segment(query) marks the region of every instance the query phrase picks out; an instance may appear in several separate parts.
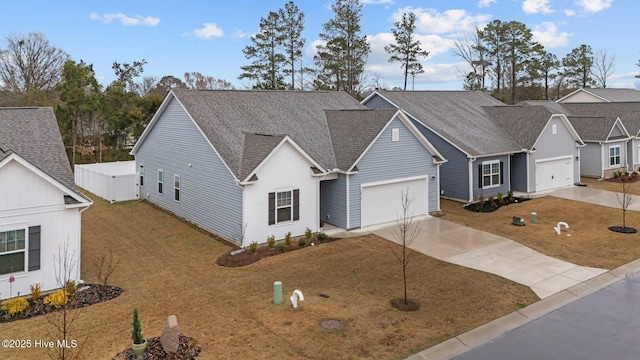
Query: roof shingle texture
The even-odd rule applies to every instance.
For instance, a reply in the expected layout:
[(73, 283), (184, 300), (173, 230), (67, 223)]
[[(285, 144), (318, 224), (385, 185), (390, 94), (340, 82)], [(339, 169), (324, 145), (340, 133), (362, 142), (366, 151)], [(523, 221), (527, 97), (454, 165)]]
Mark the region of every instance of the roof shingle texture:
[(379, 91), (380, 94), (434, 131), (450, 141), (469, 155), (477, 156), (520, 151), (521, 147), (506, 131), (495, 123), (483, 107), (488, 106), (500, 106), (505, 104), (485, 93), (478, 91)]
[(23, 108), (0, 108), (0, 143), (5, 154), (0, 156), (3, 159), (10, 151), (14, 152), (67, 187), (72, 190), (76, 189), (73, 176), (53, 109), (49, 107), (27, 107)]
[(634, 89), (618, 88), (589, 88), (583, 90), (590, 92), (607, 100), (613, 102), (629, 102), (640, 101), (640, 92)]
[(356, 161), (369, 145), (398, 111), (397, 109), (369, 109), (365, 110), (325, 110), (326, 118), (338, 168), (347, 171), (354, 165)]
[[(275, 146), (270, 139), (252, 137), (246, 138), (245, 134), (287, 135), (324, 168), (331, 169), (336, 168), (336, 161), (332, 147), (324, 111), (331, 109), (366, 109), (360, 103), (345, 92), (332, 91), (320, 92), (285, 91), (250, 91), (242, 90), (234, 91), (173, 89), (173, 93), (203, 132), (235, 175), (241, 180), (254, 169), (248, 169), (254, 164), (259, 164), (268, 153), (264, 151), (257, 151), (258, 144), (253, 144), (254, 141), (269, 141), (268, 146)], [(248, 154), (243, 155), (246, 149)]]
[(553, 114), (549, 109), (543, 106), (497, 106), (495, 107), (486, 107), (484, 108), (490, 115), (497, 124), (501, 127), (523, 148), (531, 150), (534, 146), (536, 141)]
[(612, 116), (619, 117), (626, 128), (633, 137), (640, 133), (640, 102), (621, 102), (619, 103), (566, 103), (562, 105), (573, 115), (594, 116)]
[(606, 141), (618, 117), (609, 116), (607, 117), (587, 116), (568, 116), (569, 120), (575, 129), (584, 141)]

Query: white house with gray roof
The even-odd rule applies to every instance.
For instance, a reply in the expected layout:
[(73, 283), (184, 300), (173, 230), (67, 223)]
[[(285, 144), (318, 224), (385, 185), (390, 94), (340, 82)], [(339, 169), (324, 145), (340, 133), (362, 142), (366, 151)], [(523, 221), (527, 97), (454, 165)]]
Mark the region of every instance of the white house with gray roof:
[(92, 201), (76, 190), (71, 170), (53, 110), (49, 108), (25, 108), (0, 108), (0, 257), (0, 298), (5, 299), (18, 294), (29, 294), (31, 284), (41, 283), (44, 291), (59, 287), (54, 266), (54, 256), (58, 256), (60, 249), (68, 245), (68, 253), (75, 258), (75, 267), (69, 280), (80, 281), (81, 229), (81, 213), (91, 205)]
[[(262, 243), (271, 235), (279, 239), (289, 232), (294, 236), (302, 235), (307, 228), (318, 232), (321, 220), (348, 229), (397, 220), (397, 207), (389, 204), (394, 198), (399, 205), (401, 190), (408, 189), (415, 195), (413, 212), (418, 215), (439, 209), (438, 192), (438, 168), (445, 160), (405, 116), (397, 111), (373, 111), (366, 108), (344, 92), (250, 91), (206, 91), (175, 89), (170, 91), (131, 152), (136, 158), (140, 196), (204, 228), (244, 247), (253, 242)], [(413, 161), (405, 160), (412, 153)]]

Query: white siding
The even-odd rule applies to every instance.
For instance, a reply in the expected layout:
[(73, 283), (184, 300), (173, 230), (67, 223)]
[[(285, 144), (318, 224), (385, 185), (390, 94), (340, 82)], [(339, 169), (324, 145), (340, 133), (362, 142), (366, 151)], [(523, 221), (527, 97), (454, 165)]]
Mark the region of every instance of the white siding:
[[(27, 228), (31, 226), (41, 226), (41, 247), (40, 270), (14, 273), (15, 281), (12, 285), (12, 295), (16, 296), (18, 292), (23, 295), (29, 294), (31, 284), (38, 283), (43, 283), (43, 290), (50, 290), (58, 287), (53, 266), (53, 259), (58, 253), (58, 248), (68, 240), (69, 244), (69, 252), (74, 254), (77, 264), (77, 271), (73, 275), (75, 280), (79, 280), (80, 258), (80, 209), (67, 209), (64, 204), (63, 192), (28, 169), (17, 162), (11, 162), (0, 169), (0, 218), (0, 231), (5, 231), (17, 228)], [(10, 295), (9, 275), (0, 275), (0, 294), (2, 299), (7, 299)]]
[[(245, 185), (243, 193), (244, 226), (246, 226), (244, 246), (248, 245), (252, 242), (262, 243), (266, 242), (266, 237), (273, 235), (277, 239), (282, 239), (287, 232), (291, 232), (292, 236), (302, 236), (308, 226), (314, 232), (318, 230), (319, 220), (319, 181), (317, 177), (313, 177), (311, 169), (312, 164), (289, 143), (285, 141), (258, 170), (256, 174), (259, 180), (255, 183), (250, 185)], [(268, 194), (272, 192), (299, 189), (299, 220), (277, 224), (269, 225), (268, 221), (269, 209)]]

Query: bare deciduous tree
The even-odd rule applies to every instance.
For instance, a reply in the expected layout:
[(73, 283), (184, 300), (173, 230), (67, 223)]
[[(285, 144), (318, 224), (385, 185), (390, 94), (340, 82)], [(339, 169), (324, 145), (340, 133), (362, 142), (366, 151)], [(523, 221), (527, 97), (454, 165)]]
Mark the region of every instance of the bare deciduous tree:
[(402, 212), (397, 220), (397, 225), (393, 231), (393, 238), (395, 245), (399, 245), (399, 247), (392, 244), (391, 249), (394, 255), (402, 268), (403, 276), (404, 300), (405, 306), (408, 302), (407, 293), (407, 266), (416, 253), (409, 248), (414, 242), (419, 232), (418, 224), (414, 220), (414, 215), (411, 206), (414, 199), (409, 193), (408, 187), (406, 191), (402, 191), (401, 198), (401, 206)]
[(631, 180), (629, 176), (623, 176), (620, 178), (622, 185), (622, 193), (616, 193), (617, 200), (622, 209), (623, 213), (623, 223), (622, 227), (623, 233), (627, 229), (626, 224), (626, 212), (629, 207), (635, 202), (635, 199), (631, 193), (631, 187), (630, 180)]
[(613, 73), (613, 68), (615, 64), (616, 57), (613, 55), (609, 56), (606, 50), (600, 50), (594, 55), (593, 68), (595, 69), (594, 76), (599, 87), (603, 88), (607, 88), (607, 80)]
[(103, 253), (101, 257), (97, 257), (95, 266), (96, 270), (96, 274), (99, 281), (104, 285), (108, 285), (109, 279), (119, 264), (121, 259), (114, 260), (113, 253), (111, 248), (109, 248), (108, 253)]

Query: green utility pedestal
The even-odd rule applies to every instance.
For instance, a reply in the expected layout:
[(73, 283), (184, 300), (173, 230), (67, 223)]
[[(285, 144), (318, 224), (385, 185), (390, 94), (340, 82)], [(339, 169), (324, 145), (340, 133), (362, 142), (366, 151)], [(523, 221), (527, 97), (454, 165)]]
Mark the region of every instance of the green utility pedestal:
[(278, 305), (282, 303), (282, 285), (281, 281), (275, 281), (273, 286), (274, 292), (274, 298), (273, 302)]

